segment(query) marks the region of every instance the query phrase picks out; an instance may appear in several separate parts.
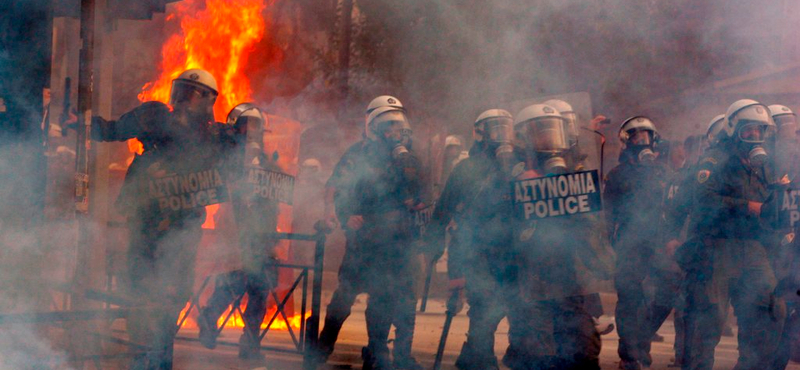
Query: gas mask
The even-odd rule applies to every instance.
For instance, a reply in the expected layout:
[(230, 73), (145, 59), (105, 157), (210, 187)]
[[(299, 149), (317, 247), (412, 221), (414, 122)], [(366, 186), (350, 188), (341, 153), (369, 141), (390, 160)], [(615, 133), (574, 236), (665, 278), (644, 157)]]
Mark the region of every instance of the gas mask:
[(567, 134), (568, 130), (567, 121), (560, 117), (543, 117), (526, 121), (518, 124), (516, 128), (517, 134), (524, 143), (526, 148), (535, 155), (541, 168), (548, 174), (559, 174), (568, 172), (568, 166), (565, 156), (570, 149), (570, 145)]
[(374, 118), (371, 124), (375, 128), (376, 136), (381, 143), (389, 150), (393, 159), (403, 159), (409, 155), (409, 149), (406, 145), (411, 145), (410, 137), (411, 129), (403, 111), (393, 110), (381, 114)]
[(654, 138), (655, 136), (653, 132), (649, 130), (640, 129), (638, 130), (631, 130), (629, 133), (628, 143), (624, 149), (635, 157), (638, 163), (648, 165), (654, 163), (657, 157), (654, 148), (655, 142)]
[(756, 167), (761, 167), (766, 163), (768, 156), (766, 149), (764, 147), (768, 133), (769, 126), (766, 122), (747, 120), (741, 120), (737, 122), (736, 137), (736, 141), (739, 152), (747, 159), (751, 166)]
[(503, 172), (509, 173), (513, 164), (515, 156), (514, 148), (511, 142), (514, 134), (513, 125), (513, 120), (509, 117), (498, 117), (486, 120), (481, 123), (482, 127), (482, 134), (486, 151), (489, 155), (494, 157)]

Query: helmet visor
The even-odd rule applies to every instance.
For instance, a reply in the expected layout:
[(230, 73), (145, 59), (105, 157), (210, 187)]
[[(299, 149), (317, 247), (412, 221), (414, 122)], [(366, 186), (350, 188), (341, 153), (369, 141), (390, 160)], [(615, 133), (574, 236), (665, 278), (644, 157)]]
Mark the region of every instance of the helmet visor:
[(209, 88), (196, 83), (180, 79), (177, 79), (172, 82), (170, 97), (170, 104), (172, 105), (183, 102), (192, 100), (194, 97), (204, 100), (207, 104), (212, 105), (215, 103), (218, 94)]
[(569, 145), (567, 137), (567, 123), (563, 118), (557, 117), (547, 117), (524, 122), (518, 126), (518, 131), (524, 141), (536, 151), (547, 152), (563, 151), (569, 149)]
[(567, 113), (562, 113), (562, 117), (566, 120), (568, 131), (568, 135), (569, 143), (572, 147), (577, 144), (579, 135), (578, 128), (577, 119), (577, 115), (571, 111)]
[(373, 131), (378, 137), (389, 131), (397, 131), (397, 135), (402, 135), (404, 130), (409, 131), (411, 130), (411, 126), (403, 112), (399, 110), (395, 110), (391, 111), (388, 111), (377, 116), (369, 123), (369, 129)]
[(758, 121), (740, 120), (738, 123), (737, 135), (739, 140), (746, 143), (763, 143), (767, 137), (769, 125), (765, 122)]
[(628, 143), (632, 145), (651, 145), (653, 142), (653, 135), (652, 131), (643, 129), (637, 129), (629, 131), (629, 136)]
[(509, 143), (512, 141), (514, 133), (513, 126), (513, 119), (502, 117), (500, 118), (496, 118), (484, 121), (484, 128), (488, 141), (494, 143)]
[(378, 123), (377, 130), (378, 136), (387, 139), (394, 142), (400, 143), (403, 139), (405, 134), (410, 133), (409, 129), (405, 127), (405, 121), (401, 120), (386, 120)]
[(788, 130), (795, 131), (797, 130), (797, 117), (792, 114), (785, 114), (779, 116), (773, 117), (779, 131), (783, 132)]

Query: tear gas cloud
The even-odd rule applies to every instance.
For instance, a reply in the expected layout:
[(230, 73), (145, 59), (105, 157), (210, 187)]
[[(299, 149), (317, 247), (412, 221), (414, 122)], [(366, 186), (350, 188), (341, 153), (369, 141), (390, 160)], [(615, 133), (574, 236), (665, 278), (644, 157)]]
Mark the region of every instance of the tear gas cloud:
[[(359, 138), (365, 104), (376, 95), (389, 94), (399, 97), (409, 110), (421, 150), (429, 144), (423, 133), (455, 133), (469, 137), (474, 119), (486, 108), (508, 108), (515, 101), (581, 91), (590, 92), (594, 112), (612, 117), (613, 126), (603, 131), (616, 143), (616, 126), (626, 117), (637, 114), (652, 115), (657, 125), (677, 140), (703, 132), (705, 123), (740, 95), (678, 97), (661, 106), (654, 102), (714, 82), (784, 65), (797, 58), (798, 47), (793, 27), (800, 13), (790, 1), (722, 0), (707, 1), (547, 0), (515, 1), (497, 0), (355, 1), (348, 92), (343, 102), (337, 87), (339, 75), (337, 54), (341, 51), (340, 21), (330, 15), (342, 12), (338, 1), (328, 1), (321, 7), (306, 1), (277, 0), (273, 5), (282, 11), (269, 12), (270, 37), (255, 46), (247, 62), (255, 98), (269, 113), (291, 117), (310, 127), (329, 125), (336, 136), (310, 135), (301, 144), (299, 161), (317, 156), (328, 173), (340, 154)], [(68, 252), (48, 250), (40, 238), (42, 225), (28, 222), (37, 218), (18, 211), (37, 204), (42, 178), (30, 174), (46, 170), (33, 154), (42, 151), (37, 135), (8, 134), (0, 136), (0, 248), (0, 312), (44, 311), (51, 301), (42, 288), (47, 282), (69, 279), (74, 266), (48, 266), (47, 254), (72, 255)], [(0, 328), (0, 333), (18, 333), (24, 339), (15, 344), (0, 340), (0, 369), (24, 368), (33, 364), (19, 364), (31, 348), (44, 356), (59, 354), (46, 330), (29, 328)], [(318, 178), (314, 186), (296, 188), (295, 199), (320, 199)], [(5, 51), (0, 56), (2, 71), (15, 71), (17, 61)], [(36, 131), (42, 116), (27, 112), (22, 119)], [(20, 100), (27, 108), (14, 111), (40, 112), (39, 100)], [(282, 56), (262, 64), (259, 58), (267, 49)], [(4, 82), (19, 79), (6, 73), (1, 86), (12, 86), (6, 91), (19, 91), (18, 85)], [(18, 30), (26, 26), (7, 18), (0, 27)], [(156, 71), (129, 71), (147, 81)], [(67, 233), (71, 220), (50, 228)], [(21, 118), (4, 116), (4, 128)], [(707, 107), (697, 108), (699, 98), (714, 102)], [(777, 96), (767, 91), (758, 91), (755, 98)], [(788, 105), (793, 108), (794, 101), (768, 101)], [(152, 44), (147, 40), (135, 40), (138, 46)], [(686, 117), (686, 111), (703, 113), (698, 116)], [(20, 35), (0, 33), (6, 39)]]

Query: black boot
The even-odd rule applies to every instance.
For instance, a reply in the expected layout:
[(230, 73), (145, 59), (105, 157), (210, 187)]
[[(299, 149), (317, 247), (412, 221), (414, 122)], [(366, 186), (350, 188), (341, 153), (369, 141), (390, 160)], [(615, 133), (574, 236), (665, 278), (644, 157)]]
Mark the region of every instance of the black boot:
[(406, 355), (404, 356), (396, 356), (393, 361), (393, 366), (395, 370), (423, 370), (423, 367), (417, 362), (415, 358), (411, 356)]
[(392, 363), (389, 358), (388, 353), (377, 354), (368, 347), (362, 347), (362, 353), (363, 365), (362, 370), (394, 370)]
[(247, 331), (240, 337), (239, 344), (239, 358), (244, 360), (261, 361), (265, 361), (265, 357), (260, 351), (260, 346), (258, 334)]
[[(469, 340), (464, 343), (464, 344), (460, 353), (454, 365), (460, 370), (491, 370), (498, 369), (499, 367), (497, 359), (492, 352), (491, 354), (485, 353), (477, 353)], [(503, 361), (506, 365), (506, 358), (509, 358), (510, 346)]]
[(216, 323), (216, 319), (209, 317), (207, 309), (201, 309), (198, 316), (199, 336), (200, 341), (203, 346), (209, 349), (214, 349), (217, 344), (217, 340), (219, 333)]

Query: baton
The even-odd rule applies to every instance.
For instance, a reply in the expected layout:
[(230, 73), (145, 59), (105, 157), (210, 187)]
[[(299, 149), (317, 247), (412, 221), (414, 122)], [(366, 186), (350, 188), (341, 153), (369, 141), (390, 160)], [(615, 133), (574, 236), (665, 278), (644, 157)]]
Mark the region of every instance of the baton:
[(435, 259), (433, 257), (428, 265), (428, 268), (422, 296), (420, 308), (420, 312), (425, 312), (427, 304), (429, 293), (433, 272), (437, 260)]
[(448, 300), (447, 305), (446, 317), (445, 320), (436, 355), (433, 366), (433, 370), (439, 370), (441, 365), (442, 359), (444, 352), (447, 338), (449, 333), (453, 318), (456, 316), (460, 290), (458, 289), (452, 292)]

